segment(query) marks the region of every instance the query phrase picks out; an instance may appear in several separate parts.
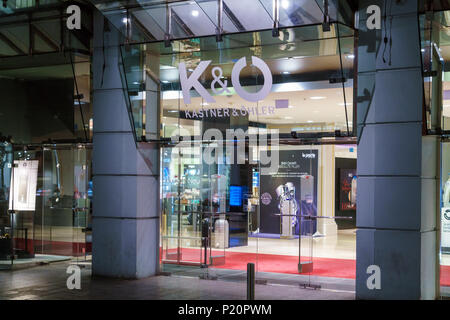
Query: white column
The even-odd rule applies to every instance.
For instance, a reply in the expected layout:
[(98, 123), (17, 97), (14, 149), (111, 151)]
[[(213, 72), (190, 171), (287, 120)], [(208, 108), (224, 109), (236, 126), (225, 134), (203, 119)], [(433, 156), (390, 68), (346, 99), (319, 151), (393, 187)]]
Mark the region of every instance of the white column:
[(159, 261), (159, 202), (158, 163), (154, 161), (155, 166), (151, 167), (145, 153), (140, 153), (136, 146), (126, 106), (126, 100), (120, 75), (119, 37), (114, 28), (109, 32), (103, 32), (104, 17), (97, 11), (94, 16), (93, 96), (94, 114), (93, 164), (93, 254), (92, 271), (93, 275), (123, 278), (140, 278), (154, 275), (158, 269)]
[[(335, 217), (335, 145), (322, 145), (320, 155), (321, 155), (320, 160), (321, 182), (321, 205), (320, 216)], [(334, 219), (329, 219), (325, 218), (323, 219), (318, 219), (317, 225), (318, 225), (318, 233), (326, 236), (337, 236), (337, 225)]]

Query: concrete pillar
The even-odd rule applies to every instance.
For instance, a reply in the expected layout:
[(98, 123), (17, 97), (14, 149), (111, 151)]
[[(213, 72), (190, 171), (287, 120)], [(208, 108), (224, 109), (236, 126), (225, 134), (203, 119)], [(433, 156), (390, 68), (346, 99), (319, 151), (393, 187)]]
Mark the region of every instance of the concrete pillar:
[(93, 155), (93, 256), (92, 271), (94, 275), (124, 278), (140, 278), (154, 275), (158, 268), (159, 232), (159, 198), (158, 165), (150, 167), (148, 161), (137, 148), (128, 114), (119, 65), (120, 61), (119, 35), (112, 26), (105, 33), (103, 16), (97, 11), (94, 16), (93, 94), (94, 118)]
[[(410, 0), (401, 2), (365, 0), (359, 2), (358, 91), (358, 106), (357, 110), (359, 143), (357, 164), (358, 180), (357, 205), (357, 236), (356, 299), (436, 299), (436, 215), (437, 141), (435, 137), (422, 137), (422, 114), (423, 88), (417, 8), (417, 0)], [(380, 6), (383, 15), (387, 6), (386, 30), (382, 21), (382, 30), (368, 30), (366, 24), (366, 7), (374, 4)], [(367, 269), (372, 264), (381, 268), (381, 288), (370, 290), (367, 285), (368, 274)], [(385, 49), (384, 36), (388, 37)]]

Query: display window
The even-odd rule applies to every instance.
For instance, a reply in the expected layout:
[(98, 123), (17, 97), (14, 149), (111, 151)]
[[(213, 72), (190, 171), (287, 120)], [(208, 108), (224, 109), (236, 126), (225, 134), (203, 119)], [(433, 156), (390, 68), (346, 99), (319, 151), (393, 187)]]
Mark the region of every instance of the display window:
[(33, 266), (39, 263), (47, 263), (68, 260), (73, 260), (79, 262), (90, 260), (92, 250), (91, 227), (91, 206), (92, 194), (91, 171), (91, 147), (84, 145), (13, 145), (6, 143), (0, 147), (1, 170), (0, 203), (2, 213), (0, 217), (0, 268), (7, 269)]

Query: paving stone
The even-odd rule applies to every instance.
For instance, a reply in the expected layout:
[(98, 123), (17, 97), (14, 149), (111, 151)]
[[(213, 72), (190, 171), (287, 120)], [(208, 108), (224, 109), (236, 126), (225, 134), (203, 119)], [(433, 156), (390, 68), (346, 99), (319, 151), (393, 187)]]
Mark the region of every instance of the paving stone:
[[(11, 271), (0, 271), (0, 299), (30, 299), (34, 300), (73, 299), (164, 299), (197, 300), (241, 300), (246, 299), (246, 282), (237, 282), (218, 280), (202, 280), (197, 277), (156, 276), (138, 280), (126, 280), (92, 277), (90, 268), (81, 268), (81, 290), (70, 290), (65, 286), (68, 275), (66, 272), (69, 262), (60, 262), (31, 268)], [(297, 286), (275, 285), (255, 285), (255, 295), (257, 299), (270, 300), (308, 300), (315, 299), (320, 300), (355, 299), (355, 292), (345, 292), (339, 291), (302, 289)]]

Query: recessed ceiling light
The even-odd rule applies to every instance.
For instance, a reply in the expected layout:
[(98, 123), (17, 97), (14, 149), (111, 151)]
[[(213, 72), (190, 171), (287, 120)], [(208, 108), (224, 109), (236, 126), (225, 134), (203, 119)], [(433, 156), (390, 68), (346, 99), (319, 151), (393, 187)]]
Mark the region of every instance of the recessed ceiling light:
[(197, 10), (192, 10), (191, 13), (192, 16), (197, 17), (199, 16), (199, 11)]
[(290, 74), (290, 72), (288, 71), (283, 71), (282, 74)]
[(310, 97), (310, 99), (315, 100), (327, 99), (325, 98), (327, 97), (319, 96), (314, 96)]
[(315, 121), (311, 120), (308, 120), (307, 123), (313, 123)]

